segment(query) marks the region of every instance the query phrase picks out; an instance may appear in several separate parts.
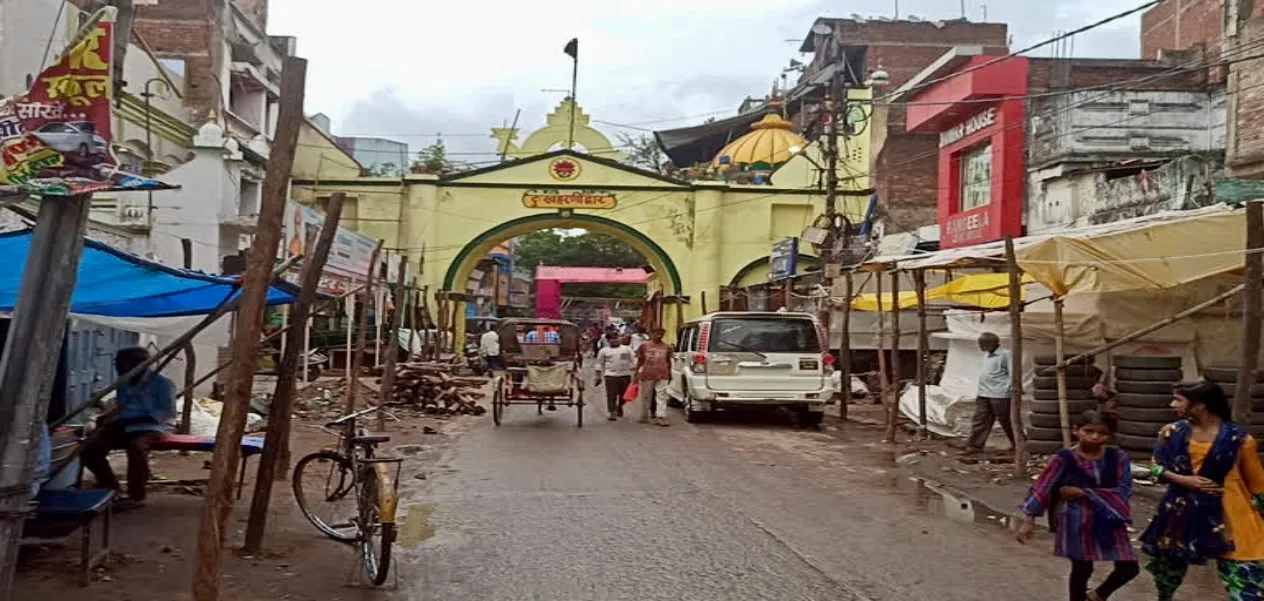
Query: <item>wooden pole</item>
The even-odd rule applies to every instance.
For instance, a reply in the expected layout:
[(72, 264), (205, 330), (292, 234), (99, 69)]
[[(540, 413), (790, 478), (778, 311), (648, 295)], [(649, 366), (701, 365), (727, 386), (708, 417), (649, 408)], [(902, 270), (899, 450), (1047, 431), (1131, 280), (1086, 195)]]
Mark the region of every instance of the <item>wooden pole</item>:
[(1234, 420), (1244, 426), (1250, 426), (1251, 420), (1252, 390), (1255, 384), (1260, 345), (1262, 312), (1264, 301), (1264, 253), (1264, 201), (1246, 202), (1246, 234), (1244, 264), (1244, 289), (1243, 322), (1241, 340), (1241, 351), (1233, 409)]
[(76, 285), (91, 194), (62, 197), (46, 197), (42, 199), (22, 274), (22, 279), (0, 365), (0, 489), (8, 492), (0, 496), (0, 599), (11, 600), (14, 574), (18, 556), (18, 545), (30, 505), (28, 493), (36, 462), (38, 444), (45, 421), (58, 359), (64, 338), (71, 297)]
[(344, 298), (345, 324), (346, 328), (345, 345), (344, 370), (345, 377), (350, 381), (352, 370), (353, 336), (353, 325), (356, 313), (356, 304), (357, 295), (351, 295)]
[[(196, 380), (196, 352), (192, 340), (182, 348), (185, 358), (184, 383), (186, 390), (183, 396), (183, 406), (181, 412), (181, 417), (178, 432), (184, 434), (190, 433), (191, 427), (191, 413), (195, 395), (193, 384)], [(188, 238), (181, 238), (182, 248), (183, 267), (188, 270), (193, 269), (192, 240)]]
[(367, 342), (366, 337), (368, 326), (368, 303), (370, 294), (375, 294), (375, 280), (379, 270), (378, 262), (379, 254), (383, 246), (383, 241), (379, 240), (371, 254), (370, 265), (370, 270), (367, 276), (366, 285), (361, 297), (362, 308), (359, 317), (359, 332), (354, 356), (350, 358), (351, 372), (348, 387), (346, 409), (348, 413), (355, 412), (359, 391), (359, 378)]
[[(337, 303), (343, 301), (347, 295), (356, 295), (363, 286), (360, 286), (350, 291), (341, 296), (328, 300), (320, 306), (312, 311), (312, 313), (317, 313), (333, 307)], [(232, 365), (231, 361), (219, 365), (215, 368), (195, 381), (192, 386), (200, 385), (225, 369)], [(260, 345), (265, 344), (283, 335), (300, 324), (293, 323), (283, 329), (277, 331), (260, 339)], [(177, 393), (178, 397), (189, 390), (188, 388)], [(121, 380), (126, 381), (126, 376), (121, 378)]]
[(899, 405), (902, 388), (900, 364), (900, 354), (901, 340), (899, 291), (900, 291), (899, 271), (891, 271), (890, 278), (892, 287), (890, 292), (892, 319), (892, 344), (890, 358), (888, 367), (891, 375), (891, 393), (890, 403), (887, 408), (886, 441), (893, 444), (896, 440), (896, 432), (899, 413)]
[(1026, 451), (1026, 436), (1023, 420), (1023, 347), (1022, 317), (1023, 305), (1022, 301), (1021, 276), (1017, 262), (1012, 235), (1006, 235), (1005, 242), (1007, 269), (1009, 277), (1009, 312), (1011, 323), (1011, 400), (1010, 415), (1014, 438), (1015, 451), (1014, 462), (1014, 478), (1027, 478)]
[[(386, 346), (387, 351), (383, 376), (381, 383), (379, 405), (391, 402), (396, 380), (396, 369), (398, 358), (398, 332), (401, 326), (402, 320), (404, 296), (404, 283), (406, 276), (406, 261), (401, 261), (398, 270), (397, 285), (395, 289), (393, 302), (395, 309), (391, 317), (391, 321), (388, 331), (391, 340)], [(385, 419), (385, 411), (378, 410), (376, 414), (378, 432), (384, 432), (386, 428)]]
[[(1198, 304), (1144, 328), (1140, 329), (1108, 343), (1099, 346), (1059, 362), (1063, 366), (1073, 364), (1083, 359), (1103, 353), (1123, 345), (1168, 326), (1178, 321), (1189, 317), (1216, 305), (1244, 291), (1245, 284), (1239, 284), (1213, 298)], [(1040, 369), (1040, 375), (1049, 375), (1055, 373), (1057, 365)]]
[[(1059, 409), (1060, 423), (1064, 447), (1070, 448), (1072, 444), (1071, 433), (1071, 426), (1067, 393), (1066, 366), (1059, 364), (1056, 369), (1056, 373)], [(1064, 297), (1060, 296), (1053, 298), (1055, 330), (1055, 355), (1060, 358), (1064, 356), (1065, 333), (1064, 314)], [(1015, 300), (1011, 298), (1011, 303)]]
[(281, 102), (274, 143), (271, 150), (264, 182), (258, 224), (247, 265), (237, 327), (232, 340), (233, 357), (211, 464), (211, 471), (198, 540), (192, 591), (192, 601), (218, 601), (222, 578), (222, 553), (234, 500), (233, 485), (241, 453), (241, 440), (249, 407), (255, 362), (258, 352), (267, 296), (281, 235), (288, 186), (300, 129), (304, 120), (303, 110), (306, 61), (296, 57), (287, 57), (284, 62), (280, 92)]
[(929, 438), (927, 410), (927, 364), (929, 349), (926, 298), (926, 287), (925, 270), (919, 269), (913, 272), (914, 283), (918, 307), (917, 312), (918, 320), (917, 361), (916, 365), (917, 373), (919, 421), (919, 436), (923, 438)]
[(839, 364), (841, 369), (841, 381), (842, 395), (840, 401), (840, 419), (845, 421), (848, 417), (851, 388), (851, 343), (850, 320), (852, 304), (854, 293), (854, 273), (849, 270), (844, 273), (845, 281), (845, 296), (842, 311), (841, 323)]
[(875, 275), (876, 287), (876, 298), (878, 302), (876, 313), (878, 330), (877, 337), (877, 354), (879, 373), (879, 391), (882, 404), (887, 408), (889, 392), (887, 359), (885, 354), (886, 340), (885, 312), (883, 308), (884, 289), (882, 272)]
[(282, 328), (287, 331), (282, 340), (287, 340), (277, 370), (278, 376), (269, 413), (264, 448), (258, 464), (255, 487), (246, 531), (244, 548), (247, 552), (256, 554), (261, 551), (266, 530), (268, 510), (274, 481), (284, 480), (288, 471), (290, 459), (289, 440), (298, 369), (305, 327), (295, 327), (306, 323), (316, 300), (318, 285), (336, 235), (345, 197), (344, 193), (339, 192), (332, 195), (326, 207), (326, 218), (311, 254), (305, 262), (300, 278), (300, 291), (290, 321)]

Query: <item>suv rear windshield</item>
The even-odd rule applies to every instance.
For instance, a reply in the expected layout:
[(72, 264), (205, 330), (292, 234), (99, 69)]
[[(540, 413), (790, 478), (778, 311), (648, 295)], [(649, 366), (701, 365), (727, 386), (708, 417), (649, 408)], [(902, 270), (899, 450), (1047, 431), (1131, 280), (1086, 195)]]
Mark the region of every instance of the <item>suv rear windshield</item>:
[(820, 341), (814, 322), (808, 319), (768, 317), (769, 318), (734, 318), (718, 319), (713, 322), (708, 351), (716, 352), (738, 352), (743, 351), (785, 353), (821, 353)]

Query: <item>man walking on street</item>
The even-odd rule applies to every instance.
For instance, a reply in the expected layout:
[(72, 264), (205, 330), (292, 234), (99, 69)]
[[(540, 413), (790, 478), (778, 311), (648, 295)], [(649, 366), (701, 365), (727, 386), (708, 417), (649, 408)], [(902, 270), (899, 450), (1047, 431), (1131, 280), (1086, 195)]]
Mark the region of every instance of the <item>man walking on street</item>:
[(479, 351), (483, 358), (488, 371), (493, 373), (504, 370), (501, 358), (501, 352), (499, 335), (494, 326), (488, 325), (485, 331), (480, 338)]
[(651, 339), (640, 346), (636, 351), (637, 365), (637, 379), (640, 389), (639, 399), (642, 404), (642, 416), (639, 423), (649, 423), (652, 419), (655, 424), (661, 426), (670, 426), (666, 416), (667, 396), (667, 385), (670, 378), (670, 364), (673, 348), (663, 341), (665, 331), (661, 328), (655, 328), (650, 333)]
[(596, 373), (594, 385), (599, 386), (605, 385), (608, 415), (608, 421), (614, 421), (623, 416), (622, 399), (630, 383), (636, 369), (636, 356), (628, 346), (623, 345), (620, 336), (610, 336), (609, 345), (597, 352), (596, 360)]
[(1012, 358), (1009, 351), (1001, 348), (998, 336), (990, 332), (985, 332), (978, 337), (979, 348), (985, 353), (981, 367), (971, 435), (968, 441), (964, 454), (975, 454), (983, 451), (993, 426), (998, 419), (1012, 446), (1015, 445), (1010, 412), (1012, 375)]

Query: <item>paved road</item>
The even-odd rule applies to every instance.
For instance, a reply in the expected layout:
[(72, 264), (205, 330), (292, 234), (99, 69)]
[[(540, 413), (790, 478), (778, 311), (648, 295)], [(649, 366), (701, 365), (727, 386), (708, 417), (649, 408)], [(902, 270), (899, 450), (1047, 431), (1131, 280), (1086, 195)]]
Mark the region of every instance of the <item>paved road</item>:
[[(475, 426), (447, 451), (427, 480), (405, 492), (405, 510), (411, 514), (399, 547), (399, 598), (411, 601), (608, 601), (819, 600), (826, 601), (1064, 599), (1066, 563), (1051, 556), (1049, 540), (1019, 547), (996, 522), (909, 480), (896, 466), (895, 458), (867, 430), (808, 432), (766, 419), (726, 420), (721, 424), (685, 425), (676, 412), (670, 429), (605, 420), (604, 406), (591, 391), (585, 428), (575, 428), (573, 408), (537, 416), (533, 407), (510, 407), (505, 425), (496, 429), (489, 419)], [(1114, 599), (1133, 601), (1154, 598), (1148, 584), (1140, 584)]]

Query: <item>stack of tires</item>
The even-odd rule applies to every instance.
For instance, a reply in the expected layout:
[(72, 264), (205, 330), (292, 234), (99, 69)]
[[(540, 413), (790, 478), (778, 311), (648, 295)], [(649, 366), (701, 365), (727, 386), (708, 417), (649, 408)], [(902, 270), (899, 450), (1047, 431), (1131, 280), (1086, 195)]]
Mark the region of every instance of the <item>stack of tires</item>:
[[(1046, 376), (1045, 371), (1057, 363), (1056, 355), (1039, 355), (1034, 358), (1036, 369), (1033, 390), (1033, 396), (1028, 417), (1027, 440), (1026, 450), (1032, 454), (1052, 454), (1063, 448), (1058, 393), (1057, 376), (1051, 372)], [(1097, 404), (1092, 395), (1092, 388), (1099, 380), (1101, 373), (1093, 364), (1094, 359), (1089, 357), (1067, 366), (1066, 377), (1068, 408), (1072, 423), (1085, 411), (1096, 409)]]
[[(1252, 434), (1259, 440), (1264, 440), (1264, 371), (1257, 371), (1256, 376), (1256, 381), (1251, 390), (1251, 402), (1252, 406), (1251, 427)], [(1203, 377), (1207, 380), (1218, 384), (1224, 391), (1231, 405), (1236, 395), (1237, 387), (1237, 367), (1209, 367), (1204, 370)]]
[(1127, 451), (1134, 460), (1147, 461), (1152, 453), (1155, 440), (1160, 429), (1176, 419), (1171, 406), (1173, 385), (1182, 379), (1181, 357), (1119, 356), (1114, 359), (1114, 379), (1119, 421), (1115, 441), (1117, 445)]

